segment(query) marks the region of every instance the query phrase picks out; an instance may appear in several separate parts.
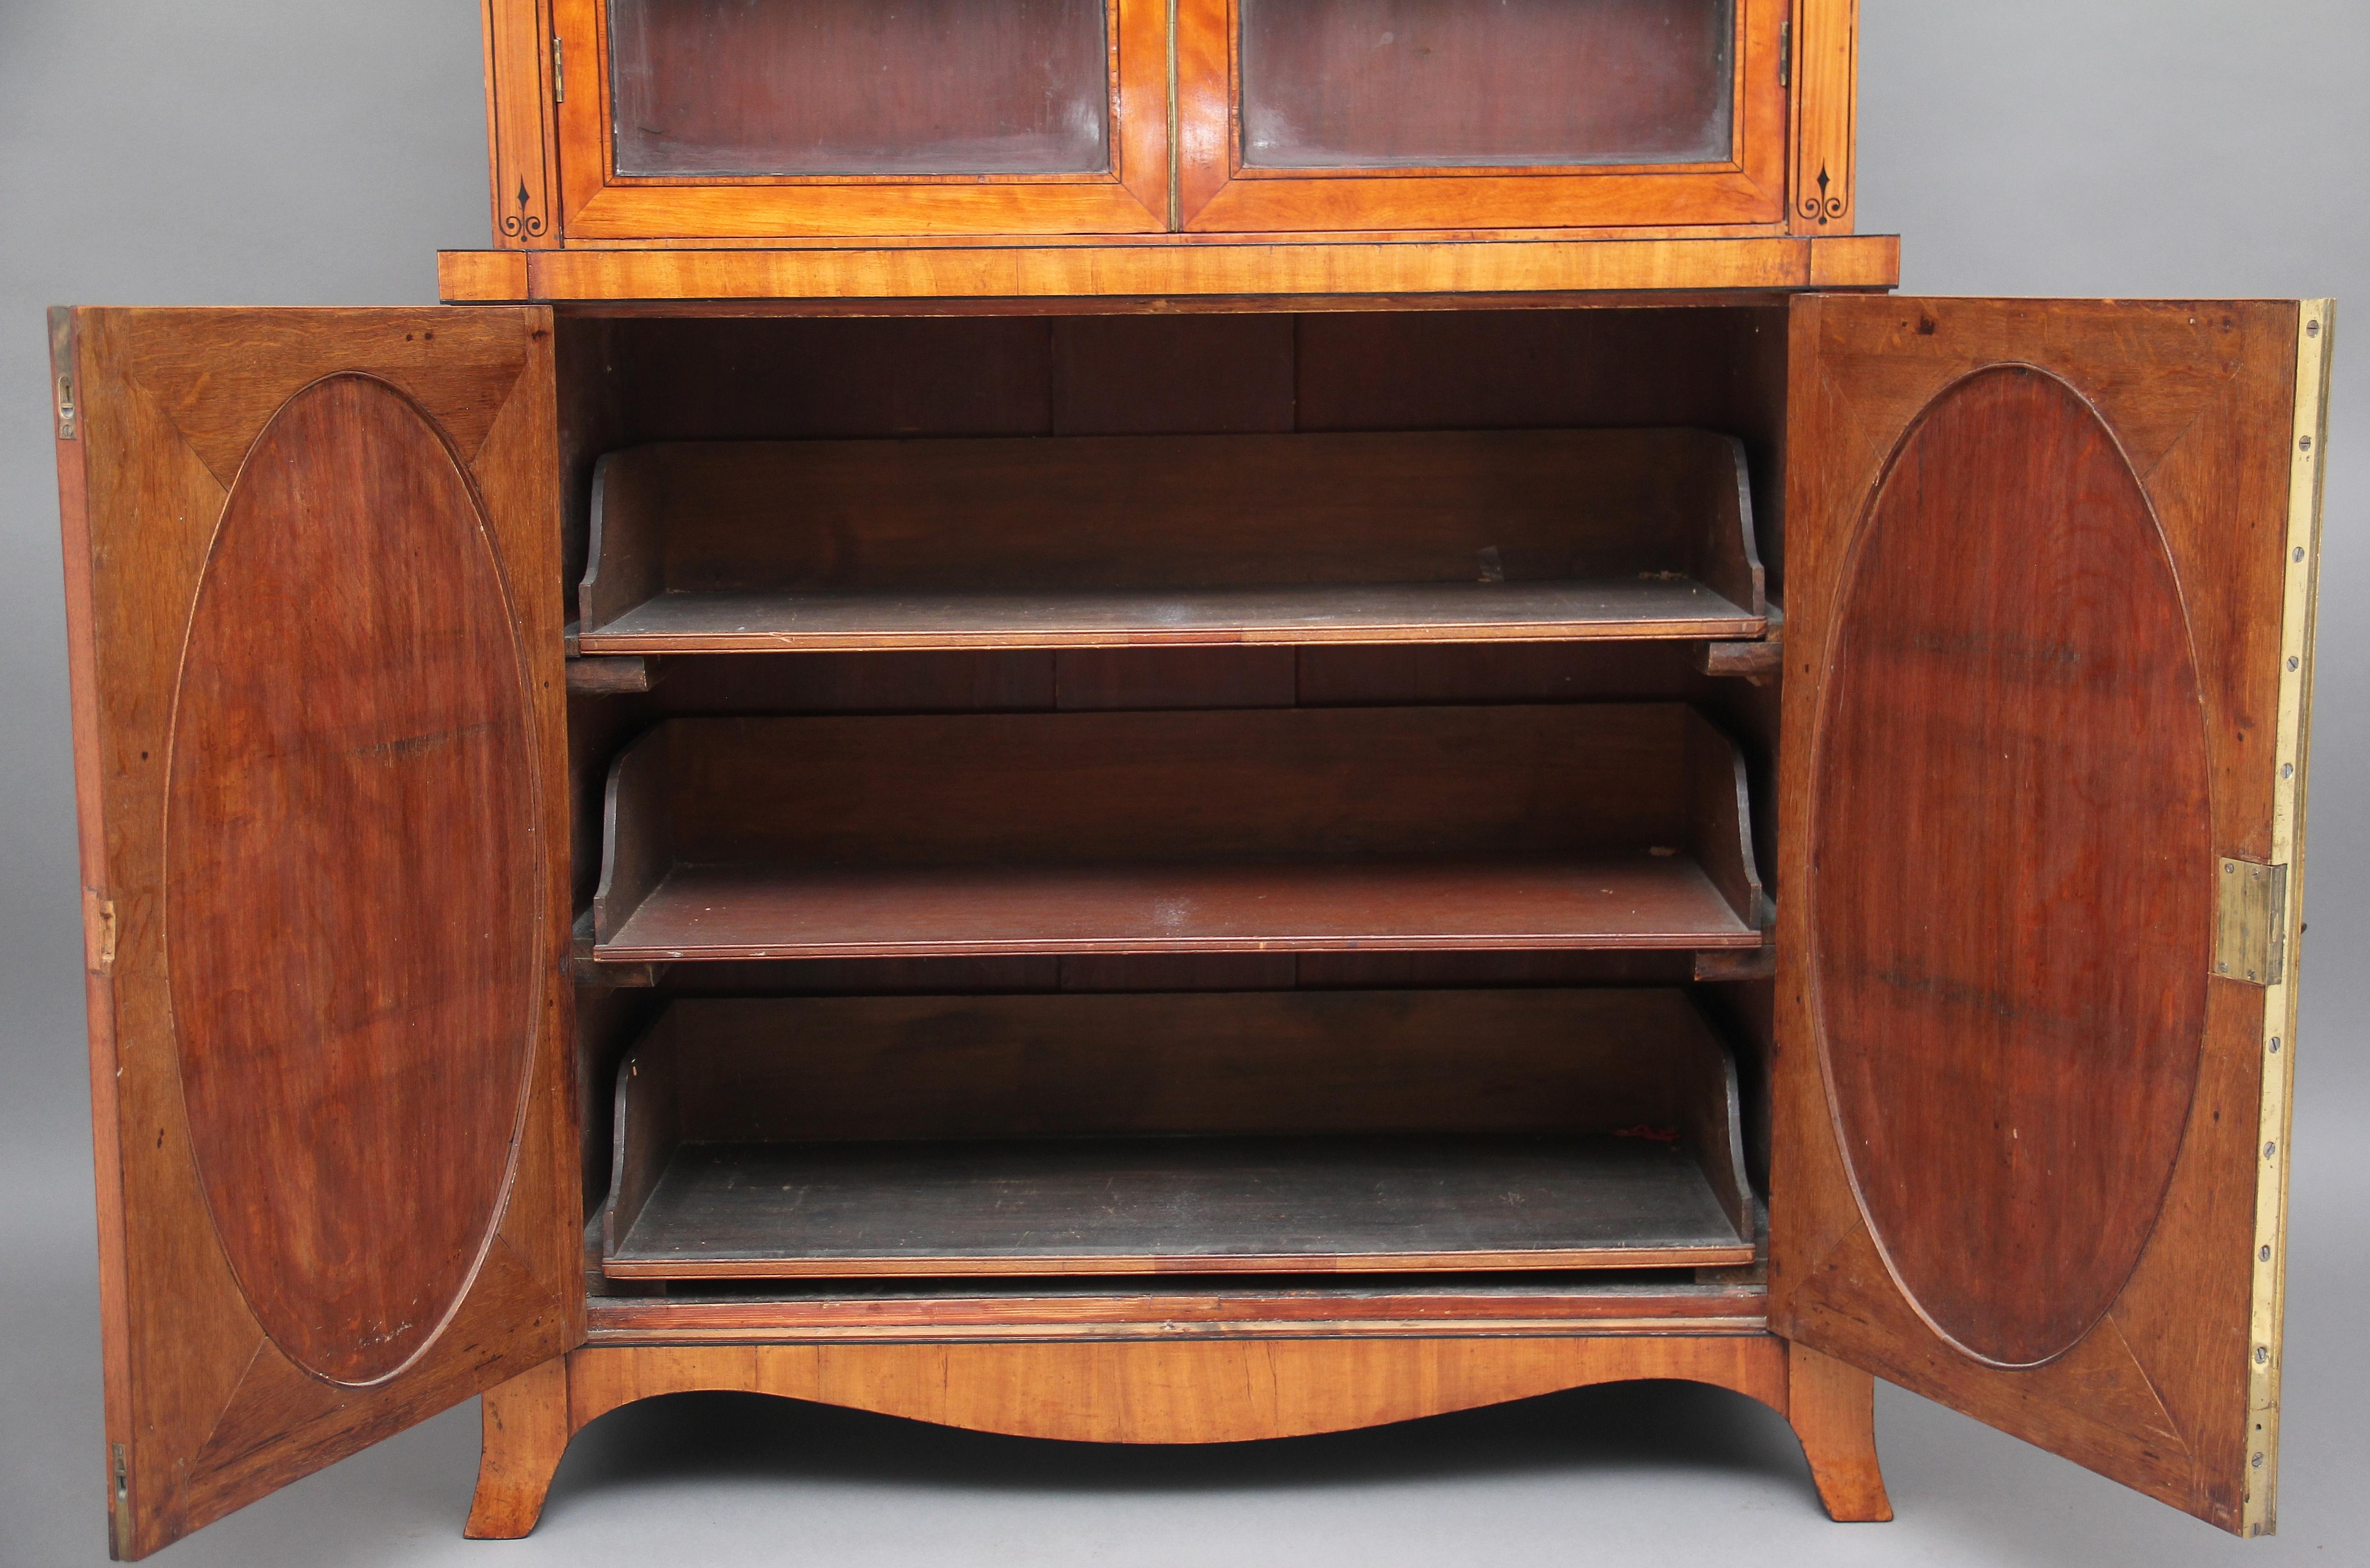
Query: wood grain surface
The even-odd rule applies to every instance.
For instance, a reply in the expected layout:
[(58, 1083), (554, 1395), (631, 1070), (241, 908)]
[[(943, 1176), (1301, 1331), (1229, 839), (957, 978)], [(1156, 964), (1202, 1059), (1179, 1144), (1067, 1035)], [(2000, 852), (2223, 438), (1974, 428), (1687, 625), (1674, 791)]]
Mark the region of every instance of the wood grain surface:
[(1288, 1339), (1248, 1342), (853, 1345), (600, 1345), (569, 1355), (564, 1380), (543, 1375), (503, 1390), (504, 1421), (489, 1424), (478, 1508), (489, 1535), (519, 1536), (533, 1528), (558, 1458), (551, 1440), (638, 1400), (692, 1390), (749, 1391), (843, 1405), (977, 1430), (1058, 1439), (1139, 1443), (1230, 1442), (1353, 1429), (1614, 1381), (1679, 1378), (1730, 1389), (1794, 1420), (1820, 1496), (1837, 1520), (1889, 1517), (1869, 1425), (1866, 1376), (1792, 1359), (1784, 1342), (1758, 1332), (1719, 1334), (1589, 1334), (1510, 1338)]
[(1925, 410), (1874, 499), (1837, 604), (1812, 773), (1812, 892), (1826, 911), (1812, 937), (1820, 1024), (1843, 1142), (1877, 1240), (1910, 1303), (1970, 1356), (2004, 1366), (2033, 1366), (2062, 1355), (2090, 1331), (2122, 1289), (2156, 1225), (2195, 1089), (2213, 940), (2214, 882), (2199, 873), (2198, 847), (2210, 844), (2203, 709), (2178, 582), (2140, 481), (2089, 404), (2063, 382), (2027, 367), (2002, 367), (1958, 382)]
[(1266, 993), (676, 1001), (620, 1068), (604, 1266), (615, 1277), (1362, 1268), (1679, 1266), (1751, 1248), (1754, 1201), (1744, 1183), (1734, 1072), (1725, 1047), (1683, 990)]
[(1782, 1412), (1787, 1404), (1783, 1344), (1763, 1335), (1510, 1340), (1313, 1340), (1297, 1342), (984, 1345), (588, 1348), (570, 1358), (571, 1416), (581, 1424), (634, 1400), (696, 1389), (747, 1389), (1013, 1435), (1135, 1444), (1235, 1442), (1361, 1428), (1598, 1383), (1642, 1378), (1685, 1378), (1731, 1388)]
[[(567, 1030), (565, 859), (517, 843), (558, 846), (566, 835), (550, 323), (540, 310), (79, 311), (83, 506), (66, 518), (76, 667), (88, 673), (76, 718), (86, 887), (117, 915), (114, 961), (91, 986), (96, 1145), (106, 1206), (100, 1234), (109, 1430), (124, 1480), (108, 1484), (115, 1551), (138, 1558), (241, 1505), (558, 1354), (581, 1337), (578, 1196)], [(241, 846), (233, 808), (283, 814), (267, 826), (309, 835), (322, 864), (256, 861), (257, 881), (209, 892), (201, 858)], [(411, 900), (507, 868), (523, 878), (476, 911)], [(358, 1343), (342, 1314), (387, 1313), (394, 1351)], [(415, 1021), (394, 1003), (416, 984), (431, 1008)], [(484, 786), (456, 814), (449, 792), (459, 778)], [(421, 1050), (451, 1084), (408, 1077)], [(409, 1167), (429, 1149), (450, 1169)]]
[(1594, 1334), (1730, 1335), (1762, 1332), (1766, 1294), (1758, 1284), (1705, 1285), (1651, 1270), (1582, 1275), (1184, 1276), (1147, 1279), (777, 1281), (766, 1286), (672, 1285), (663, 1296), (601, 1293), (619, 1287), (596, 1279), (587, 1309), (591, 1343), (604, 1345), (919, 1342), (1384, 1337), (1520, 1337)]
[[(213, 1228), (267, 1333), (303, 1368), (340, 1384), (372, 1384), (399, 1370), (441, 1332), (482, 1257), (507, 1189), (546, 963), (531, 691), (507, 593), (474, 489), (420, 408), (381, 379), (344, 374), (293, 396), (261, 434), (230, 490), (198, 588), (170, 729), (164, 914), (183, 1100)], [(441, 824), (432, 849), (416, 836), (425, 823)]]
[(1139, 313), (1155, 302), (1219, 300), (1226, 311), (1468, 309), (1534, 295), (1559, 306), (1623, 303), (1621, 294), (1682, 296), (1811, 289), (1893, 289), (1901, 275), (1897, 236), (1771, 236), (1577, 239), (1541, 235), (1478, 241), (1399, 235), (1340, 239), (1275, 236), (1276, 242), (1136, 245), (1037, 244), (880, 247), (591, 248), (527, 252), (524, 294), (506, 293), (511, 273), (470, 265), (467, 252), (444, 252), (439, 265), (443, 298), (455, 303), (513, 299), (546, 303), (656, 301), (962, 301), (983, 310), (1028, 311), (1002, 302), (1117, 300)]
[(1666, 704), (1544, 708), (1299, 709), (827, 720), (671, 721), (619, 756), (608, 790), (604, 879), (594, 902), (596, 958), (618, 961), (1338, 949), (1758, 947), (1763, 916), (1732, 747), (1688, 709)]
[(2288, 578), (2289, 463), (2299, 328), (2294, 303), (1812, 299), (1797, 309), (1794, 342), (1787, 705), (1785, 780), (1771, 1320), (1795, 1342), (1900, 1382), (2234, 1531), (2272, 1461), (2249, 1407), (2254, 1269), (2259, 1118), (2266, 1057), (2262, 989), (2207, 975), (2220, 857), (2269, 857)]
[(600, 464), (580, 616), (587, 652), (1122, 645), (1133, 643), (1759, 635), (1766, 608), (1742, 444), (1700, 431), (1574, 431), (1061, 438), (1050, 440), (649, 444), (612, 454)]
[(813, 1277), (1554, 1270), (1743, 1265), (1754, 1261), (1753, 1242), (1738, 1235), (1698, 1162), (1676, 1143), (1641, 1136), (1459, 1136), (1403, 1133), (1386, 1137), (977, 1139), (961, 1143), (682, 1143), (652, 1186), (635, 1220), (604, 1253), (603, 1271), (615, 1279), (761, 1279)]

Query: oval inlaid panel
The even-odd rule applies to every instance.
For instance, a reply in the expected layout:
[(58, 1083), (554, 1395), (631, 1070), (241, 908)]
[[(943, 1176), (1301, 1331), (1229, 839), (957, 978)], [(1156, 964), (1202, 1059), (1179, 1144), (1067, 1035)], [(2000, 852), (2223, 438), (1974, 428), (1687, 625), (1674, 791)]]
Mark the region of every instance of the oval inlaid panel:
[(476, 493), (444, 442), (412, 402), (381, 381), (349, 375), (316, 383), (289, 399), (254, 446), (229, 496), (198, 594), (173, 719), (167, 835), (166, 940), (182, 1085), (199, 1173), (223, 1249), (266, 1332), (293, 1361), (322, 1378), (356, 1385), (393, 1375), (434, 1338), (475, 1274), (506, 1192), (539, 997), (539, 928), (530, 710), (509, 607)]
[(2004, 1366), (2037, 1366), (2078, 1343), (2121, 1293), (2160, 1212), (2199, 1074), (2215, 904), (2204, 721), (2186, 617), (2170, 558), (2142, 486), (2097, 412), (2063, 383), (2034, 369), (2002, 366), (1959, 382), (1928, 407), (1881, 485), (1844, 582), (1812, 778), (1812, 974), (1834, 1110), (1867, 1218), (1900, 1286), (1931, 1324), (1973, 1355)]

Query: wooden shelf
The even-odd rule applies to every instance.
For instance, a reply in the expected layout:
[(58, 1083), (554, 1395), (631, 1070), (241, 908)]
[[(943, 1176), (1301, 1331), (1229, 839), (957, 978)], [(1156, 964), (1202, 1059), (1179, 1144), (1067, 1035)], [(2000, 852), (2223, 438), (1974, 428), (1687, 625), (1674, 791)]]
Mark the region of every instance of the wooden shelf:
[(609, 781), (592, 955), (596, 963), (972, 955), (1524, 949), (1747, 950), (1761, 947), (1770, 918), (1753, 860), (1745, 778), (1734, 746), (1690, 708), (1665, 704), (821, 719), (669, 721), (618, 756)]
[(1724, 1046), (1681, 990), (1140, 994), (675, 1001), (620, 1070), (611, 1190), (603, 1222), (603, 1272), (616, 1278), (743, 1278), (1677, 1268), (1750, 1262), (1754, 1205), (1743, 1182), (1734, 1073)]
[(1518, 584), (1433, 583), (1217, 589), (1161, 594), (1082, 590), (1032, 594), (664, 594), (645, 601), (580, 640), (587, 654), (662, 654), (846, 651), (1604, 640), (1758, 640), (1766, 619), (1693, 582), (1529, 582)]
[(1414, 309), (1531, 302), (1573, 305), (1682, 300), (1699, 294), (1758, 294), (1797, 290), (1888, 290), (1899, 285), (1899, 236), (1858, 235), (1605, 238), (1541, 231), (1463, 240), (1407, 234), (1117, 236), (903, 239), (891, 248), (861, 240), (720, 248), (712, 242), (610, 249), (571, 242), (567, 249), (441, 251), (440, 293), (445, 302), (745, 302), (740, 308), (825, 308), (842, 301), (875, 314), (893, 300), (911, 309), (1007, 307), (1040, 312), (1156, 298), (1178, 309), (1203, 301), (1228, 309)]
[(1762, 638), (1768, 620), (1741, 444), (1694, 430), (1418, 432), (650, 444), (607, 455), (596, 472), (589, 563), (579, 594), (581, 651), (590, 655), (1209, 644)]
[(1248, 1272), (1648, 1268), (1748, 1264), (1754, 1247), (1736, 1234), (1698, 1163), (1676, 1147), (1639, 1138), (1154, 1138), (868, 1145), (687, 1144), (678, 1149), (604, 1268), (613, 1277), (677, 1278)]
[(1698, 864), (1683, 855), (1623, 859), (1275, 859), (1239, 864), (996, 865), (817, 871), (778, 867), (685, 867), (671, 871), (594, 955), (616, 963), (1045, 954), (1559, 949), (1649, 950), (1759, 949), (1764, 934), (1743, 921)]

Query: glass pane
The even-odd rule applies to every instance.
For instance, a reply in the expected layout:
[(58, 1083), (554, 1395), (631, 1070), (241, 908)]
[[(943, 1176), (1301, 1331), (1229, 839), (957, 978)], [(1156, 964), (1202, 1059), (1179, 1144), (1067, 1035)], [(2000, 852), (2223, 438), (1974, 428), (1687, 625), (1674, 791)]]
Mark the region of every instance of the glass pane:
[(617, 173), (628, 176), (1036, 174), (1103, 171), (1110, 167), (1106, 28), (1103, 0), (610, 0)]
[(1650, 164), (1722, 161), (1731, 152), (1735, 0), (1240, 0), (1244, 156), (1250, 167), (1288, 167)]

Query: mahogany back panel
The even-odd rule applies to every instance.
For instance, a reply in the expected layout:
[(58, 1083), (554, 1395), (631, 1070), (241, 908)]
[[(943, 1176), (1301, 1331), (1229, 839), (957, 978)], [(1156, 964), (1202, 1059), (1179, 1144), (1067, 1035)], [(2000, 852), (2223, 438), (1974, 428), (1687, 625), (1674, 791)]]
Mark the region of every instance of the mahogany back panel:
[(1780, 999), (1772, 1208), (1772, 1326), (2234, 1530), (2272, 1463), (2249, 1382), (2275, 1330), (2255, 1324), (2257, 1263), (2276, 1278), (2278, 1236), (2258, 1233), (2257, 1170), (2284, 1153), (2259, 1145), (2272, 1023), (2263, 987), (2213, 974), (2220, 859), (2271, 856), (2289, 573), (2310, 569), (2289, 537), (2299, 316), (2295, 305), (1809, 299), (1797, 307), (1790, 504), (1796, 529), (1781, 831)]
[(136, 1558), (283, 1484), (542, 1362), (581, 1338), (580, 1214), (568, 1036), (565, 771), (551, 324), (542, 310), (75, 311), (82, 420), (61, 449), (75, 670), (86, 904), (115, 937), (92, 948), (90, 990), (103, 1307), (114, 1551)]
[(678, 441), (788, 441), (1038, 435), (1698, 428), (1737, 437), (1745, 444), (1759, 548), (1774, 588), (1783, 572), (1787, 317), (1782, 307), (1726, 308), (1426, 311), (1228, 317), (887, 318), (640, 318), (560, 321), (561, 338), (601, 371), (615, 403), (603, 430), (611, 447)]
[(633, 447), (605, 458), (598, 484), (596, 556), (581, 592), (581, 624), (599, 628), (657, 593), (966, 593), (1336, 584), (1693, 578), (1750, 614), (1763, 610), (1740, 444), (1700, 431), (1562, 431), (1206, 436), (1156, 435), (978, 441), (685, 443)]
[(674, 859), (692, 865), (779, 859), (814, 865), (895, 866), (1103, 859), (1581, 852), (1690, 845), (1687, 733), (1702, 721), (1683, 706), (1645, 704), (1544, 708), (1309, 709), (898, 718), (676, 721), (621, 758), (620, 801), (659, 805)]

